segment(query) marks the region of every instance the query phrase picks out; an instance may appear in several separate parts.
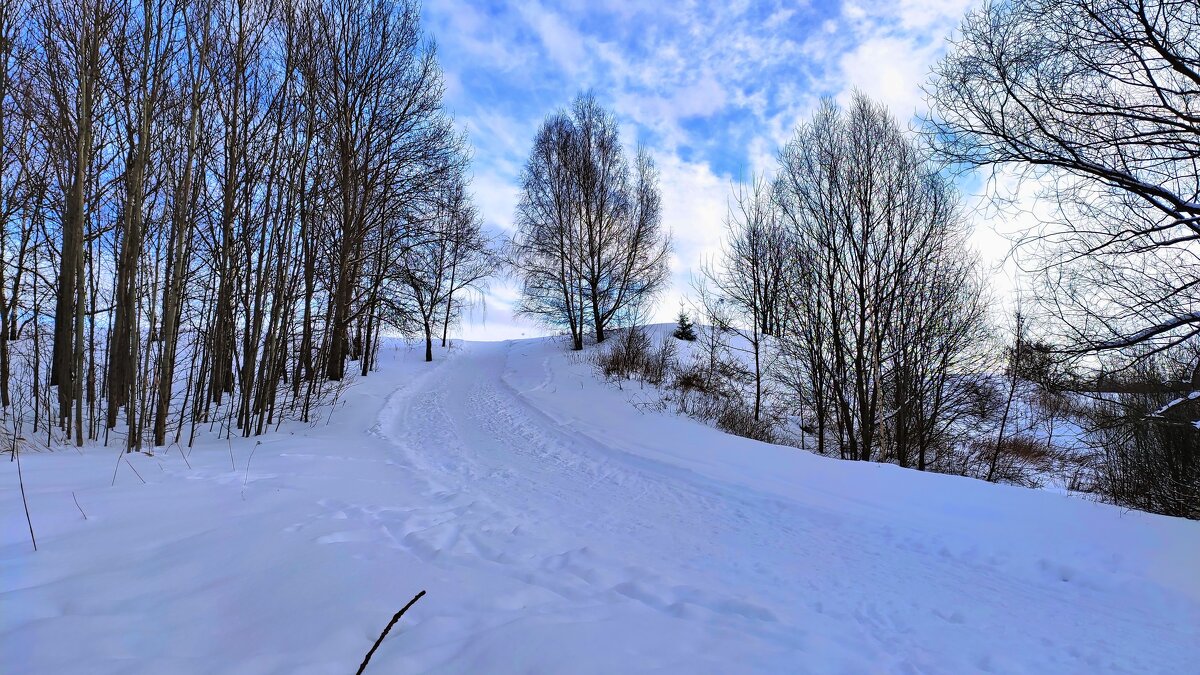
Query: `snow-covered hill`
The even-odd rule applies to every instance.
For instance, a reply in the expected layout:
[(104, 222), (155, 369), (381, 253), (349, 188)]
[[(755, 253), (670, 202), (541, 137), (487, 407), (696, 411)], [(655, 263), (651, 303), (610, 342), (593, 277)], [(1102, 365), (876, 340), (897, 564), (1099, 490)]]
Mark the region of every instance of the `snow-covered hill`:
[(379, 373), (354, 386), (326, 424), (288, 427), (263, 439), (201, 444), (185, 459), (178, 450), (120, 461), (114, 448), (22, 456), (26, 489), (41, 551), (31, 553), (14, 464), (6, 463), (0, 498), (0, 673), (352, 673), (390, 616), (420, 589), (429, 591), (398, 624), (373, 658), (367, 673), (857, 672), (1191, 672), (1200, 661), (1200, 523), (1136, 513), (1067, 496), (871, 464), (843, 462), (730, 436), (688, 419), (644, 411), (631, 404), (641, 393), (597, 381), (590, 365), (553, 340), (466, 344), (429, 365), (401, 343), (390, 346)]

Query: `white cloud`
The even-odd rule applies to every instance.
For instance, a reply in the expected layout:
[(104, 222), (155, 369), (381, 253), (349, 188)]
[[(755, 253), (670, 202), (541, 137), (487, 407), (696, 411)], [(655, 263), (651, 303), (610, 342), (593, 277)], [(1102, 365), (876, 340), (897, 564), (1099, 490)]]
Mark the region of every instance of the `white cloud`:
[(685, 162), (675, 155), (656, 157), (660, 171), (660, 184), (663, 202), (663, 223), (672, 232), (674, 248), (671, 264), (673, 287), (658, 305), (654, 320), (660, 322), (672, 320), (677, 312), (680, 299), (689, 293), (692, 276), (699, 271), (701, 264), (710, 260), (719, 254), (724, 231), (723, 220), (727, 210), (727, 199), (730, 192), (730, 178), (716, 175), (707, 164)]
[(486, 223), (504, 231), (510, 231), (518, 197), (510, 174), (478, 169), (470, 185), (477, 206)]
[(501, 71), (514, 72), (531, 59), (532, 55), (528, 49), (517, 43), (507, 31), (497, 30), (496, 22), (485, 16), (472, 4), (465, 2), (450, 3), (429, 3), (426, 7), (424, 16), (432, 25), (436, 35), (443, 43), (452, 40), (455, 48)]
[[(475, 148), (473, 190), (489, 225), (509, 230), (517, 198), (519, 173), (541, 116), (568, 103), (577, 91), (591, 87), (619, 114), (625, 143), (648, 142), (661, 170), (665, 225), (674, 231), (676, 246), (672, 262), (674, 288), (660, 304), (656, 320), (671, 320), (699, 264), (719, 251), (732, 171), (741, 180), (773, 172), (777, 150), (790, 139), (796, 124), (808, 118), (822, 94), (843, 98), (855, 87), (888, 105), (901, 120), (924, 109), (921, 85), (966, 8), (978, 0), (846, 0), (832, 7), (785, 0), (741, 0), (735, 3), (707, 4), (692, 0), (650, 4), (633, 0), (570, 0), (491, 4), (482, 9), (470, 0), (446, 0), (426, 6), (435, 18), (443, 46), (453, 46), (457, 61), (448, 62), (448, 95)], [(496, 284), (489, 296), (486, 327), (467, 328), (469, 335), (512, 336), (541, 330), (510, 316), (516, 287), (506, 282)], [(999, 250), (992, 239), (979, 237), (981, 250)]]
[(846, 103), (851, 88), (859, 90), (870, 97), (885, 104), (898, 119), (907, 120), (925, 108), (924, 97), (920, 87), (937, 55), (936, 49), (915, 44), (913, 40), (897, 37), (884, 37), (870, 39), (862, 42), (841, 58), (840, 65), (847, 87), (839, 96), (840, 102)]
[(922, 86), (926, 81), (931, 68), (944, 50), (946, 40), (958, 26), (965, 12), (979, 0), (850, 0), (843, 6), (841, 27), (851, 38), (838, 59), (841, 82), (838, 98), (844, 100), (848, 92), (856, 88), (887, 105), (897, 117), (903, 120), (926, 110)]
[[(881, 0), (881, 7), (891, 7), (905, 30), (920, 31), (931, 28), (937, 28), (942, 31), (957, 26), (968, 9), (972, 6), (978, 4), (978, 0)], [(945, 33), (938, 33), (937, 37), (944, 37)]]
[(538, 37), (547, 55), (563, 72), (575, 77), (586, 71), (589, 60), (585, 51), (586, 46), (584, 38), (566, 21), (554, 12), (539, 4), (530, 2), (521, 5), (520, 13)]

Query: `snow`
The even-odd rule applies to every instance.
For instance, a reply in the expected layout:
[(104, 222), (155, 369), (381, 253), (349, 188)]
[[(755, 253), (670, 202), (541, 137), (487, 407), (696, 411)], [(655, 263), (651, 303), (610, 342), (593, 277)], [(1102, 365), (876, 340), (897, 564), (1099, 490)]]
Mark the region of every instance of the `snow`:
[(204, 440), (184, 459), (177, 448), (117, 465), (115, 448), (22, 455), (21, 463), (40, 551), (31, 551), (13, 463), (7, 463), (0, 489), (0, 671), (7, 673), (352, 673), (392, 614), (421, 589), (429, 592), (398, 622), (365, 672), (534, 673), (686, 672), (949, 673), (984, 672), (1190, 672), (1200, 657), (1200, 523), (1122, 510), (1076, 497), (823, 457), (726, 435), (701, 423), (631, 405), (647, 392), (598, 381), (588, 363), (554, 339), (464, 344), (428, 364), (402, 343), (389, 344), (379, 372), (353, 386), (328, 420), (312, 426), (293, 424), (260, 439)]

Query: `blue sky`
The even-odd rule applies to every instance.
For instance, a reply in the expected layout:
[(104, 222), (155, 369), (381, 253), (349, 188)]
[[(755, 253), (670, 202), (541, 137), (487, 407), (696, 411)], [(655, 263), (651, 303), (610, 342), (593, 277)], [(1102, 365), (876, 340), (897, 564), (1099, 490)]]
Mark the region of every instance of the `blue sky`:
[[(921, 86), (948, 38), (974, 0), (910, 0), (670, 2), (603, 0), (530, 1), (426, 0), (422, 13), (426, 30), (436, 41), (447, 84), (446, 102), (474, 146), (473, 190), (489, 228), (509, 232), (517, 196), (517, 178), (538, 125), (549, 112), (567, 105), (578, 91), (590, 89), (619, 116), (626, 145), (647, 144), (661, 169), (665, 223), (674, 233), (673, 288), (661, 302), (656, 320), (671, 320), (696, 268), (718, 250), (730, 184), (773, 169), (775, 153), (824, 95), (844, 99), (854, 87), (885, 103), (904, 121), (923, 110)], [(463, 329), (468, 338), (493, 339), (539, 334), (539, 328), (511, 317), (510, 305), (517, 291), (512, 283), (496, 282), (487, 296), (486, 311), (475, 310)]]

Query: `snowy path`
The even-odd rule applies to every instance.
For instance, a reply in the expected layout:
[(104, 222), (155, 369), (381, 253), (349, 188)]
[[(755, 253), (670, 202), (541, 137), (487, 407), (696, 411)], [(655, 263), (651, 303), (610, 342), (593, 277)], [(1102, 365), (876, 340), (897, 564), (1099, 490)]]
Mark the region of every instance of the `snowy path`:
[[(852, 520), (822, 500), (796, 500), (759, 493), (607, 446), (568, 422), (560, 424), (521, 396), (550, 388), (550, 372), (523, 393), (510, 385), (505, 370), (523, 365), (537, 381), (525, 354), (513, 359), (514, 343), (476, 344), (410, 390), (397, 393), (382, 412), (385, 434), (429, 483), (429, 497), (446, 502), (445, 518), (419, 532), (401, 532), (398, 537), (426, 556), (445, 556), (462, 565), (494, 567), (552, 595), (535, 610), (568, 618), (580, 607), (631, 602), (700, 628), (702, 640), (663, 646), (667, 664), (711, 647), (727, 660), (731, 646), (747, 653), (719, 668), (812, 669), (931, 671), (1058, 669), (1077, 672), (1170, 670), (1196, 649), (1197, 624), (1181, 625), (1159, 612), (1172, 600), (1151, 595), (1145, 607), (1131, 601), (1130, 587), (1112, 586), (1041, 552), (1006, 549), (1003, 542), (977, 542), (873, 507)], [(589, 404), (605, 406), (584, 393), (566, 409), (585, 419)], [(535, 353), (533, 364), (556, 358)]]
[(786, 570), (760, 563), (743, 564), (741, 553), (767, 549), (795, 561), (803, 546), (791, 526), (747, 517), (748, 513), (771, 513), (769, 501), (754, 502), (631, 465), (617, 453), (561, 427), (524, 401), (501, 377), (509, 344), (480, 345), (444, 368), (445, 372), (391, 401), (384, 414), (392, 416), (391, 440), (431, 483), (431, 497), (453, 503), (453, 517), (426, 532), (439, 547), (420, 542), (417, 548), (454, 556), (465, 564), (495, 563), (519, 578), (562, 597), (562, 611), (569, 613), (578, 603), (635, 602), (673, 617), (699, 616), (727, 621), (736, 629), (789, 642), (774, 613), (741, 594), (746, 588), (771, 588), (783, 583)]
[[(0, 493), (0, 672), (325, 673), (351, 671), (390, 613), (420, 588), (429, 590), (371, 661), (373, 672), (527, 673), (609, 672), (1187, 673), (1200, 659), (1200, 524), (1119, 510), (1080, 499), (874, 465), (842, 462), (726, 436), (699, 423), (631, 406), (647, 393), (597, 382), (588, 366), (549, 340), (468, 344), (427, 365), (402, 347), (324, 424), (230, 446), (212, 444), (193, 451), (189, 468), (174, 454), (134, 459), (147, 484), (125, 473), (112, 489), (109, 452), (27, 457), (25, 469), (44, 550), (30, 555), (13, 492)], [(90, 512), (85, 522), (74, 509), (73, 492)]]

